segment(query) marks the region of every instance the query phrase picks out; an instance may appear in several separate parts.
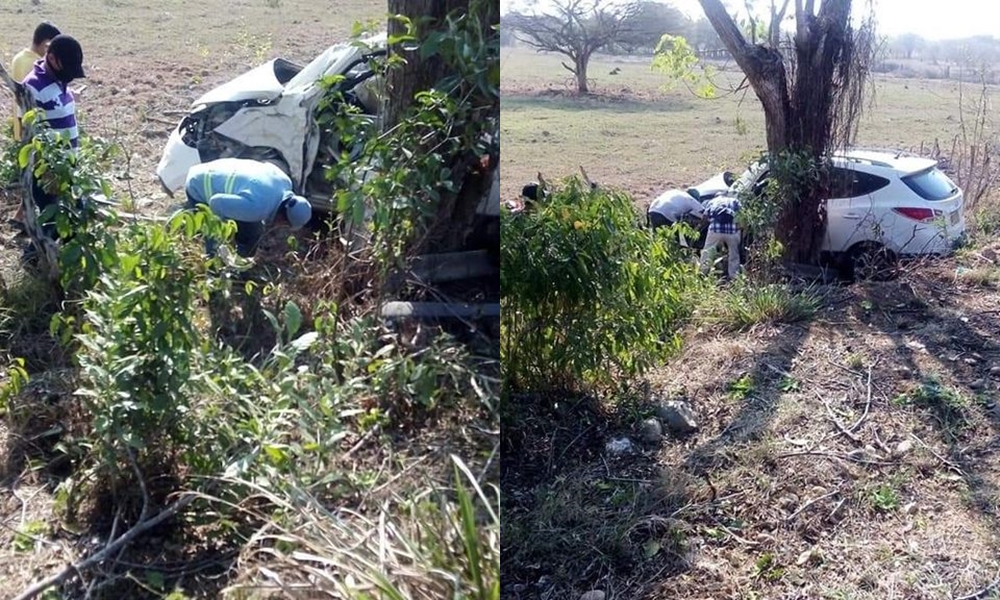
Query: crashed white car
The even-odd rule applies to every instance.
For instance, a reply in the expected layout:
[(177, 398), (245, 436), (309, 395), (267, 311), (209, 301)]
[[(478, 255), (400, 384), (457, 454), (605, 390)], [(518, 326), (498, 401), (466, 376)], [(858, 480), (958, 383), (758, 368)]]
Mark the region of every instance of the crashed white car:
[[(961, 189), (939, 168), (936, 160), (892, 152), (854, 149), (833, 154), (830, 197), (826, 200), (827, 224), (823, 239), (822, 251), (827, 260), (862, 278), (877, 276), (899, 257), (907, 257), (950, 254), (965, 238), (964, 196)], [(756, 162), (737, 180), (730, 173), (719, 174), (697, 186), (703, 200), (722, 194), (759, 193), (767, 183), (769, 174), (766, 162)]]
[(276, 164), (290, 176), (298, 193), (310, 198), (318, 209), (329, 208), (329, 186), (325, 187), (321, 170), (312, 171), (321, 154), (339, 155), (338, 139), (326, 139), (313, 117), (325, 91), (320, 81), (327, 76), (342, 75), (346, 78), (337, 85), (347, 101), (353, 103), (372, 119), (377, 119), (379, 102), (369, 61), (373, 54), (385, 54), (385, 34), (364, 40), (361, 44), (341, 43), (329, 48), (304, 67), (282, 58), (273, 59), (208, 92), (193, 102), (191, 112), (183, 118), (170, 136), (157, 169), (157, 174), (164, 190), (171, 195), (184, 187), (188, 170), (194, 165), (220, 158), (235, 157), (268, 161)]

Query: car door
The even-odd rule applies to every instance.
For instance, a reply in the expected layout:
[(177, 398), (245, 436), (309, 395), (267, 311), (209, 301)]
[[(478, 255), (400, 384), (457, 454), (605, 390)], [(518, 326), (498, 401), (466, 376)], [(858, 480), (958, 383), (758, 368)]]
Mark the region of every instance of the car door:
[(849, 168), (834, 167), (831, 198), (828, 202), (828, 224), (825, 250), (835, 253), (846, 252), (853, 246), (861, 242), (871, 242), (882, 243), (884, 235), (883, 213), (873, 201), (873, 193), (890, 184), (889, 180), (867, 172)]
[(854, 202), (853, 195), (857, 173), (852, 169), (837, 167), (832, 167), (830, 175), (830, 188), (826, 202), (827, 218), (827, 225), (824, 237), (823, 250), (835, 253), (846, 251), (862, 233), (867, 212), (863, 205)]

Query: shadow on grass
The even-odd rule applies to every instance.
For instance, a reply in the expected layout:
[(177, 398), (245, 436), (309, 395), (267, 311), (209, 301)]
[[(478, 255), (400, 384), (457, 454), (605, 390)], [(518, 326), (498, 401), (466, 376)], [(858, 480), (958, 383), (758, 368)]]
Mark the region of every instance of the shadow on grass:
[(715, 470), (724, 468), (733, 461), (728, 449), (760, 438), (770, 427), (776, 415), (781, 394), (780, 386), (786, 374), (792, 370), (792, 363), (809, 333), (807, 325), (785, 326), (780, 335), (776, 335), (764, 349), (756, 354), (754, 364), (745, 374), (730, 385), (730, 394), (742, 404), (736, 414), (717, 436), (694, 448), (684, 462), (684, 468), (696, 476), (703, 477), (710, 475)]
[[(1000, 324), (993, 313), (972, 313), (952, 303), (948, 290), (939, 288), (941, 284), (919, 275), (908, 275), (904, 285), (895, 286), (891, 298), (875, 289), (867, 290), (865, 306), (879, 313), (871, 318), (871, 323), (892, 340), (895, 346), (895, 359), (910, 370), (916, 380), (910, 390), (893, 399), (894, 403), (910, 407), (925, 414), (947, 448), (948, 468), (957, 469), (968, 489), (970, 503), (996, 534), (1000, 534), (1000, 487), (989, 476), (993, 463), (981, 457), (1000, 453), (1000, 413), (996, 392), (990, 391), (991, 365), (1000, 365), (1000, 344), (979, 332), (982, 327), (1000, 331)], [(919, 351), (937, 365), (933, 372), (922, 373), (916, 363), (915, 356)], [(993, 430), (992, 439), (981, 435), (984, 423)], [(1000, 477), (1000, 471), (993, 469), (993, 478)], [(955, 386), (947, 382), (947, 374), (955, 381)]]
[(533, 95), (511, 96), (506, 94), (502, 100), (502, 110), (532, 110), (543, 109), (565, 111), (604, 111), (616, 113), (649, 113), (680, 112), (690, 110), (694, 107), (693, 102), (676, 98), (655, 98), (645, 99), (635, 98), (628, 95), (603, 95), (599, 94), (581, 95), (565, 93), (554, 89)]

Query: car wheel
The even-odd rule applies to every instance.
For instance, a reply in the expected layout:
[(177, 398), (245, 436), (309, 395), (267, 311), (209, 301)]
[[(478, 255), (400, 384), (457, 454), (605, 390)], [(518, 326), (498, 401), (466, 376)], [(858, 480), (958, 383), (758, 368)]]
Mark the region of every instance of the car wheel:
[(884, 281), (890, 279), (896, 274), (897, 259), (894, 253), (880, 244), (870, 243), (856, 245), (849, 253), (848, 262), (852, 279), (856, 281)]

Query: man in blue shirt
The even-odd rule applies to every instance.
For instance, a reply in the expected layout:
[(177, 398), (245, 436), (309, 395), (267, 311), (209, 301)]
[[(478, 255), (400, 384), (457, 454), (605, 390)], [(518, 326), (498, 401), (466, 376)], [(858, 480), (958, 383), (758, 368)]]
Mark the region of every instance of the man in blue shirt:
[(190, 208), (200, 204), (208, 205), (214, 214), (225, 220), (234, 220), (238, 226), (235, 241), (238, 254), (245, 257), (253, 255), (266, 227), (277, 220), (287, 220), (292, 229), (299, 229), (308, 223), (312, 215), (311, 205), (305, 198), (294, 194), (292, 180), (274, 164), (254, 160), (227, 158), (200, 164), (191, 168), (187, 174), (186, 191)]
[(728, 257), (727, 276), (731, 278), (736, 277), (741, 270), (740, 256), (741, 233), (737, 221), (737, 217), (741, 208), (738, 199), (734, 196), (727, 196), (723, 195), (709, 200), (704, 207), (705, 216), (709, 222), (709, 226), (703, 250), (701, 256), (701, 269), (704, 274), (708, 273), (717, 251), (722, 245), (726, 246)]

